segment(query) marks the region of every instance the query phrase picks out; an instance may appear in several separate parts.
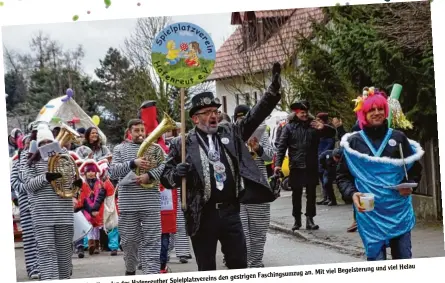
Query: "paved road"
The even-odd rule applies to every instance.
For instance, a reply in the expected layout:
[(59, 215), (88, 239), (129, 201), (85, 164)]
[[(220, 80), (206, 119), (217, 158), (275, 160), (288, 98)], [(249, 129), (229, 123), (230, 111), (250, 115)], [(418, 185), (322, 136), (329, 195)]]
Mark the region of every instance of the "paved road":
[[(301, 242), (291, 236), (276, 233), (271, 231), (268, 235), (265, 251), (264, 264), (268, 267), (273, 267), (294, 265), (315, 264), (331, 263), (361, 261), (361, 260), (335, 251), (324, 247)], [(73, 256), (74, 269), (73, 278), (85, 278), (111, 276), (120, 276), (124, 275), (125, 271), (122, 255), (111, 257), (108, 253), (105, 253), (91, 257), (86, 256), (83, 260)], [(196, 264), (193, 259), (187, 264), (180, 264), (173, 254), (169, 266), (173, 272), (183, 272), (196, 271)], [(16, 249), (17, 277), (17, 281), (28, 281), (24, 268), (23, 249)], [(218, 247), (217, 261), (219, 270), (226, 269), (222, 263), (222, 256), (220, 252), (220, 247)]]

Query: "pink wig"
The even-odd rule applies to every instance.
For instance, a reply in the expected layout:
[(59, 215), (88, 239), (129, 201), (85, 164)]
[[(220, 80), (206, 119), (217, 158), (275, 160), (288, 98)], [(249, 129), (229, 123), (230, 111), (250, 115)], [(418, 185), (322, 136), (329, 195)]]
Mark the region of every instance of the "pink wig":
[(366, 114), (375, 106), (379, 108), (384, 108), (385, 114), (385, 118), (388, 118), (389, 112), (389, 108), (387, 100), (384, 94), (382, 93), (377, 93), (371, 96), (370, 96), (365, 99), (361, 108), (357, 113), (357, 120), (358, 118), (360, 128), (362, 129), (368, 125), (368, 123), (366, 119)]

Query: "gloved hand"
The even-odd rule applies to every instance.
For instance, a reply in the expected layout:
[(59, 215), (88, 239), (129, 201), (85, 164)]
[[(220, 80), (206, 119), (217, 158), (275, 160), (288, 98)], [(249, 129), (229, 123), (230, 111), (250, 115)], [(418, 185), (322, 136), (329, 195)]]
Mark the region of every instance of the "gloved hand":
[(186, 177), (188, 172), (190, 171), (190, 164), (186, 163), (181, 163), (176, 166), (177, 176), (180, 177)]
[(82, 187), (83, 181), (82, 179), (77, 179), (79, 180), (75, 180), (72, 184), (74, 186), (79, 188)]
[(281, 87), (281, 65), (278, 63), (274, 63), (272, 70), (272, 82), (269, 87), (267, 91), (275, 95), (278, 94)]
[(62, 174), (58, 173), (51, 173), (47, 172), (46, 175), (46, 180), (49, 182), (51, 182), (58, 179), (62, 177)]

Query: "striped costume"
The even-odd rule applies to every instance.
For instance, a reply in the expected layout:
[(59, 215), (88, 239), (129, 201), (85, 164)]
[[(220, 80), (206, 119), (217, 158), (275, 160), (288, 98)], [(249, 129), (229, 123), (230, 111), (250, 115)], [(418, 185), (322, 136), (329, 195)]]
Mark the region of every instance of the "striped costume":
[(182, 210), (181, 193), (181, 189), (178, 189), (177, 213), (177, 220), (176, 224), (177, 226), (177, 230), (176, 234), (171, 234), (170, 238), (169, 253), (169, 257), (171, 251), (175, 248), (175, 253), (177, 258), (187, 258), (191, 255), (190, 250), (190, 243), (189, 238), (186, 232), (185, 225), (185, 220), (184, 215)]
[(69, 279), (72, 268), (72, 254), (73, 256), (72, 242), (74, 231), (73, 203), (71, 198), (62, 198), (57, 195), (51, 185), (47, 181), (45, 176), (48, 166), (48, 162), (42, 159), (31, 165), (26, 164), (24, 171), (24, 189), (28, 192), (31, 209), (32, 219), (37, 243), (37, 247), (39, 262), (40, 280), (46, 280)]
[(20, 223), (22, 227), (23, 243), (25, 262), (27, 273), (30, 278), (38, 276), (39, 271), (38, 267), (37, 246), (33, 226), (30, 206), (27, 193), (24, 189), (23, 184), (23, 172), (22, 168), (25, 168), (28, 152), (27, 150), (23, 150), (17, 160), (14, 160), (11, 172), (11, 186), (18, 194), (20, 214)]
[[(261, 204), (241, 204), (240, 215), (246, 240), (248, 268), (257, 268), (264, 267), (262, 260), (263, 260), (264, 250), (267, 234), (270, 222), (270, 203), (265, 203)], [(266, 133), (264, 133), (259, 145), (263, 148), (263, 155), (256, 157), (255, 161), (263, 175), (268, 179), (266, 166), (263, 162), (271, 160), (274, 152)]]
[[(119, 232), (121, 236), (121, 244), (124, 251), (124, 257), (127, 273), (131, 273), (135, 272), (138, 265), (138, 250), (140, 250), (140, 258), (143, 274), (160, 274), (161, 227), (160, 204), (160, 196), (159, 187), (148, 189), (143, 188), (135, 183), (119, 186), (119, 198), (118, 203), (120, 215), (119, 218)], [(126, 142), (114, 149), (112, 162), (109, 171), (111, 178), (116, 179), (124, 178), (131, 171), (130, 162), (136, 158), (140, 145), (130, 142)], [(151, 176), (158, 181), (166, 165), (162, 164), (163, 151), (161, 148), (157, 147), (153, 156), (158, 162), (159, 166), (149, 171)]]

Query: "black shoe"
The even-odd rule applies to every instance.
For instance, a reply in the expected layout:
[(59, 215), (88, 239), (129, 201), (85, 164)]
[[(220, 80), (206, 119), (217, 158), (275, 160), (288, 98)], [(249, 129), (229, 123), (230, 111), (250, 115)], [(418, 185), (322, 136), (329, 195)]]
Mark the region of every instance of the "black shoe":
[(301, 227), (302, 226), (301, 221), (301, 217), (297, 217), (299, 218), (295, 218), (295, 220), (294, 224), (292, 228), (292, 231), (299, 230)]
[(337, 202), (335, 201), (330, 201), (330, 203), (329, 201), (327, 205), (330, 206), (337, 206)]
[(306, 230), (318, 230), (319, 228), (319, 226), (315, 224), (313, 218), (311, 217), (307, 217), (306, 220)]
[(142, 265), (140, 263), (138, 266), (138, 270), (142, 270)]
[(187, 255), (189, 256), (184, 257), (189, 260), (192, 259), (192, 255)]
[(77, 250), (78, 258), (84, 258), (84, 249), (83, 247), (79, 247)]
[(130, 272), (126, 271), (125, 274), (125, 276), (131, 276), (136, 275), (136, 271), (132, 272)]
[(315, 203), (318, 205), (324, 205), (324, 203), (328, 200), (326, 199), (322, 199), (322, 200)]
[(183, 264), (188, 263), (188, 261), (186, 257), (179, 257), (179, 262)]
[(112, 256), (116, 256), (118, 252), (116, 251), (118, 250), (115, 250), (111, 251), (110, 255)]

